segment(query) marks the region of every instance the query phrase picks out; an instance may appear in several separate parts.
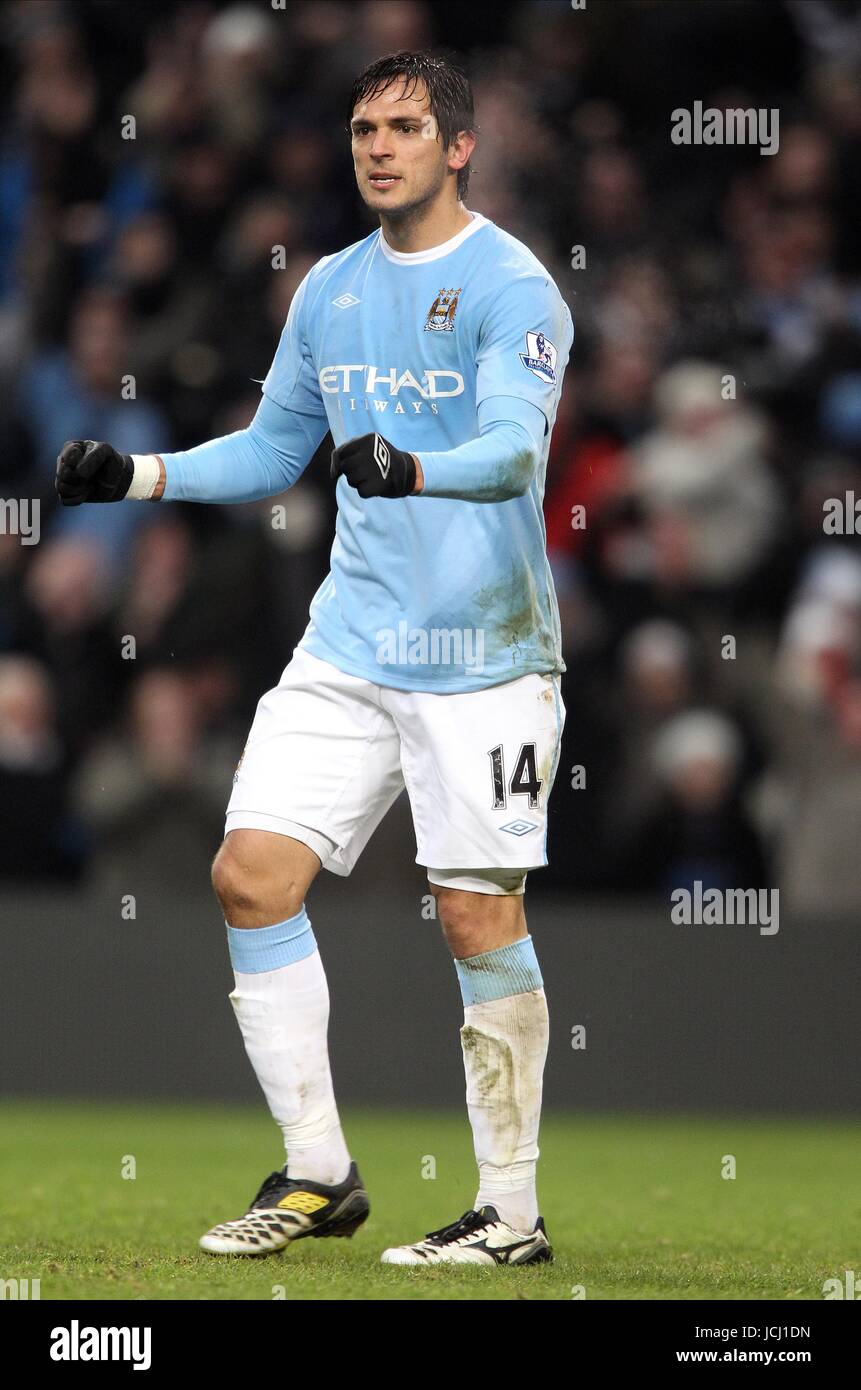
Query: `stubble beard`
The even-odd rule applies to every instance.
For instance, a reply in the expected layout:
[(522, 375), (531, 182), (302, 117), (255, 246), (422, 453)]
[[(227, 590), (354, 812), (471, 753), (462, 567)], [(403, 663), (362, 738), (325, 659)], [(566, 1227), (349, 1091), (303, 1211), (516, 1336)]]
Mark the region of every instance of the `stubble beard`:
[(396, 207), (367, 205), (380, 217), (381, 222), (402, 227), (413, 222), (419, 223), (433, 202), (439, 195), (445, 183), (446, 173), (444, 169), (438, 178), (423, 190), (415, 194), (406, 202)]

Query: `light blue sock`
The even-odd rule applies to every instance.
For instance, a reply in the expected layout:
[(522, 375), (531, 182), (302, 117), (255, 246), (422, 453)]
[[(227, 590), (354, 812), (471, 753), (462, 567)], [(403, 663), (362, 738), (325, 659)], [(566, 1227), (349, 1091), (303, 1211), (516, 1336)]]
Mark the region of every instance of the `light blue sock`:
[(464, 959), (454, 959), (460, 985), (464, 1006), (484, 1002), (541, 989), (543, 984), (531, 934), (511, 944)]
[(260, 928), (238, 929), (226, 924), (231, 963), (235, 971), (248, 974), (269, 972), (294, 963), (311, 955), (318, 947), (304, 904), (296, 916), (274, 925)]

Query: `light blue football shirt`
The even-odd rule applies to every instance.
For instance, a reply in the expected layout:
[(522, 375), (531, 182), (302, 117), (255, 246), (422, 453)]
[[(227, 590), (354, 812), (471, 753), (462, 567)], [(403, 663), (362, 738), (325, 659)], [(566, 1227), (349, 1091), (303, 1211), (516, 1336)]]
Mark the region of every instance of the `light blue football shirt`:
[[(342, 476), (337, 482), (337, 517), (330, 572), (312, 600), (309, 624), (298, 646), (347, 672), (391, 688), (448, 693), (480, 689), (535, 672), (563, 671), (559, 615), (546, 553), (542, 506), (548, 450), (565, 368), (573, 340), (571, 315), (551, 277), (527, 247), (480, 215), (444, 244), (418, 253), (397, 253), (379, 232), (313, 266), (294, 296), (276, 354), (262, 387), (265, 398), (279, 406), (274, 432), (291, 438), (288, 452), (305, 466), (328, 428), (337, 446), (372, 431), (418, 456), (426, 474), (423, 494), (400, 499), (361, 498)], [(528, 420), (532, 437), (540, 440), (538, 463), (521, 495), (482, 501), (435, 494), (452, 488), (443, 454), (479, 437), (481, 420)], [(168, 455), (166, 497), (202, 495), (172, 484)], [(483, 495), (493, 497), (493, 467)], [(302, 469), (293, 463), (289, 480)]]

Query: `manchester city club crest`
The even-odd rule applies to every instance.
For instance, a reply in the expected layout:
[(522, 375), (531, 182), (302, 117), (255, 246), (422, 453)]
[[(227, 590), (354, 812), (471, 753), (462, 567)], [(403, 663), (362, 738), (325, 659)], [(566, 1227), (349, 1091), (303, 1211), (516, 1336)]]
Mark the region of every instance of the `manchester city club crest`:
[(454, 321), (461, 289), (441, 289), (429, 311), (424, 327), (426, 331), (454, 331)]
[(527, 352), (519, 354), (520, 360), (534, 375), (547, 384), (555, 384), (556, 378), (557, 348), (539, 331), (527, 331), (526, 336)]

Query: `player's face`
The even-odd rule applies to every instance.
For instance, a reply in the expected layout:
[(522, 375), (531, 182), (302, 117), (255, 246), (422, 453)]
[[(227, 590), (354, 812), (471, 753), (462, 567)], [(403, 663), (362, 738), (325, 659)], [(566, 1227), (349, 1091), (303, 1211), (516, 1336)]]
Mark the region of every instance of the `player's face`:
[(405, 80), (399, 79), (377, 97), (356, 106), (351, 123), (353, 157), (359, 191), (365, 202), (381, 215), (396, 218), (437, 197), (444, 188), (448, 166), (447, 155), (439, 140), (436, 120), (431, 114), (424, 84), (420, 82), (409, 97), (404, 98)]

